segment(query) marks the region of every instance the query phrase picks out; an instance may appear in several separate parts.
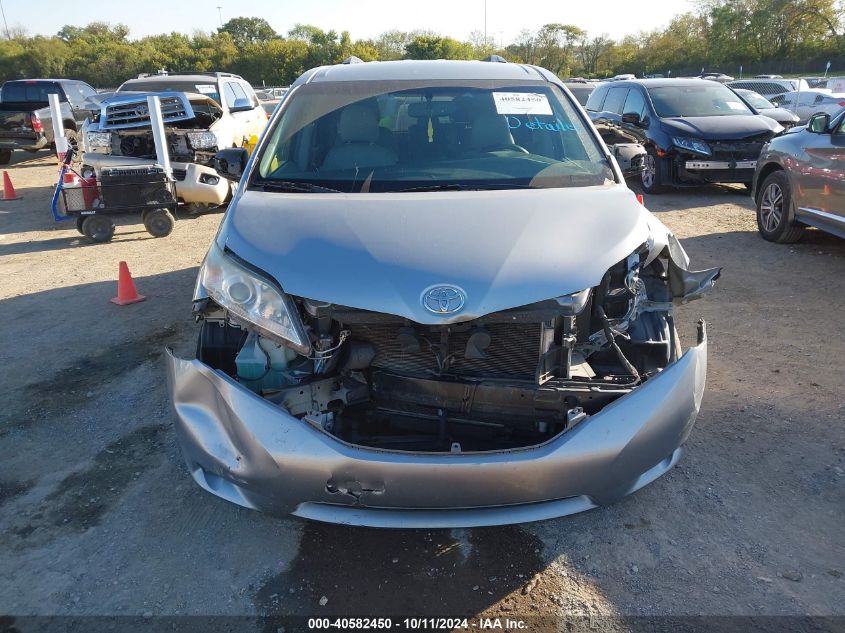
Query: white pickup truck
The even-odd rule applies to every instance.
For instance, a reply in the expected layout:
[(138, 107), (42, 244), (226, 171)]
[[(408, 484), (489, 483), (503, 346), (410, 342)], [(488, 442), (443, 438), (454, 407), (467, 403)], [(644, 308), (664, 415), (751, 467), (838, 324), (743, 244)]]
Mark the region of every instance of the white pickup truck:
[(225, 204), (231, 195), (231, 182), (218, 176), (212, 165), (212, 157), (221, 149), (245, 146), (253, 136), (259, 136), (266, 125), (267, 117), (251, 86), (239, 76), (227, 73), (206, 74), (176, 74), (144, 76), (127, 81), (119, 87), (115, 94), (102, 102), (100, 113), (84, 125), (82, 131), (83, 165), (91, 170), (117, 166), (150, 164), (156, 157), (146, 98), (150, 93), (160, 96), (164, 122), (177, 194), (181, 202), (196, 210)]

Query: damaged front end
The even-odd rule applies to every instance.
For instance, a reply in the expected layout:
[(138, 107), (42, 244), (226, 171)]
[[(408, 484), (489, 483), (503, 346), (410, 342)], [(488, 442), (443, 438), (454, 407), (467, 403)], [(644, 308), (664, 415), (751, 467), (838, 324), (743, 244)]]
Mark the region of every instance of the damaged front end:
[[(698, 345), (683, 356), (673, 320), (673, 303), (699, 297), (719, 277), (719, 269), (694, 273), (680, 244), (670, 234), (657, 254), (646, 244), (608, 270), (598, 285), (573, 294), (449, 324), (420, 324), (401, 317), (285, 294), (280, 287), (234, 255), (213, 245), (199, 277), (194, 314), (203, 321), (196, 361), (169, 360), (171, 390), (179, 419), (180, 440), (193, 476), (205, 489), (244, 506), (328, 521), (380, 526), (460, 526), (501, 524), (569, 514), (612, 501), (641, 487), (674, 465), (700, 405), (706, 365), (704, 325), (700, 323)], [(454, 296), (442, 289), (433, 296), (447, 306)]]
[[(354, 445), (405, 451), (452, 452), (500, 450), (537, 445), (568, 430), (663, 371), (681, 355), (672, 313), (673, 301), (697, 298), (718, 279), (719, 271), (689, 272), (683, 251), (673, 236), (661, 256), (649, 260), (646, 245), (610, 269), (599, 285), (574, 294), (457, 323), (428, 326), (397, 316), (286, 295), (273, 289), (269, 280), (249, 280), (250, 272), (226, 261), (232, 258), (214, 247), (201, 275), (201, 288), (211, 292), (196, 304), (196, 314), (203, 322), (198, 358), (294, 416)], [(257, 311), (274, 311), (288, 326), (275, 331), (272, 321), (253, 318), (238, 300), (255, 301)]]

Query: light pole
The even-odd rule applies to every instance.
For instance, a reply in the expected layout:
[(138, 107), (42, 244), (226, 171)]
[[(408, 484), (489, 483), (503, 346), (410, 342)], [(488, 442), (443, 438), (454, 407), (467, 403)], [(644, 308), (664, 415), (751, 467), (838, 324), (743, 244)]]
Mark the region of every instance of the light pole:
[(216, 7), (218, 11), (219, 20), (221, 28), (223, 26), (222, 13), (222, 6), (218, 5)]
[(6, 35), (7, 39), (11, 39), (6, 18), (4, 9), (2, 4), (2, 0), (0, 0), (0, 13), (2, 13), (2, 16)]
[(485, 46), (487, 43), (487, 0), (484, 0), (484, 38)]

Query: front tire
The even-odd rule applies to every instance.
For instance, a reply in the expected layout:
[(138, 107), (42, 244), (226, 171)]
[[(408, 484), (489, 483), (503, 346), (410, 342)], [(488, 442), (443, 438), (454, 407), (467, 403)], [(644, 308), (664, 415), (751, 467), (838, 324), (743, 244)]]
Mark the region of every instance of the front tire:
[(665, 191), (664, 174), (668, 172), (666, 159), (657, 155), (654, 147), (648, 147), (644, 162), (645, 170), (640, 174), (641, 186), (644, 192), (648, 194), (656, 194)]
[(793, 243), (799, 240), (804, 232), (805, 226), (795, 222), (794, 217), (791, 187), (786, 173), (782, 171), (776, 171), (767, 177), (760, 188), (757, 198), (757, 220), (758, 230), (762, 237), (768, 241), (779, 243)]
[(5, 149), (0, 151), (0, 165), (8, 165), (11, 161), (12, 154), (12, 150)]

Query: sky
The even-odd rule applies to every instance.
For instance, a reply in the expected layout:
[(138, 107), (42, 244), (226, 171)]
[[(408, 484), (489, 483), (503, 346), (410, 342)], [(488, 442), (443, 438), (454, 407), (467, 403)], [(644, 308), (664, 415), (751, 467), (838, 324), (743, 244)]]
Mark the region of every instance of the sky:
[[(483, 32), (485, 0), (295, 0), (259, 1), (253, 0), (143, 0), (137, 3), (91, 1), (82, 3), (59, 0), (37, 0), (38, 11), (33, 15), (31, 0), (1, 0), (9, 28), (22, 27), (30, 34), (54, 35), (65, 24), (81, 26), (93, 21), (127, 24), (131, 38), (173, 31), (190, 33), (196, 30), (211, 31), (221, 26), (217, 6), (224, 22), (234, 16), (263, 17), (278, 32), (284, 34), (296, 23), (313, 24), (325, 30), (348, 30), (354, 39), (370, 38), (390, 29), (405, 30), (426, 29), (464, 40), (474, 31)], [(603, 0), (599, 2), (564, 0), (534, 0), (525, 4), (511, 0), (487, 0), (487, 36), (508, 44), (523, 29), (535, 30), (544, 24), (557, 22), (576, 25), (592, 35), (608, 34), (616, 40), (624, 35), (665, 26), (674, 15), (691, 9), (693, 0), (648, 0), (644, 2), (629, 0)], [(140, 9), (131, 13), (126, 10), (131, 5)]]

